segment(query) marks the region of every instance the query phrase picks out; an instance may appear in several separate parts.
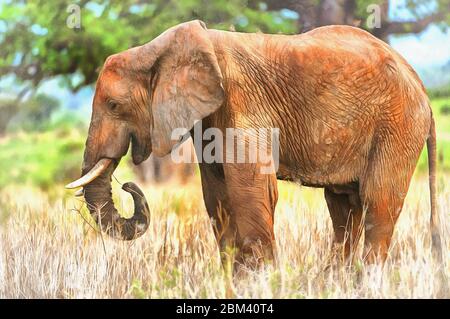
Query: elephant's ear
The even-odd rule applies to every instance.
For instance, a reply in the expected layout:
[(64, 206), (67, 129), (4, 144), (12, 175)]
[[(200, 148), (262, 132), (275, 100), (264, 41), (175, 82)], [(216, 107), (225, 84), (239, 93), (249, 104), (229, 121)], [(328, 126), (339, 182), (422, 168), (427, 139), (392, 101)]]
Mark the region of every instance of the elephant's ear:
[[(167, 47), (161, 50), (153, 68), (154, 75), (152, 101), (153, 126), (152, 131), (152, 151), (157, 155), (161, 156), (169, 153), (178, 140), (172, 140), (174, 130), (183, 128), (187, 130), (191, 129), (196, 121), (200, 120), (214, 112), (221, 106), (224, 100), (224, 92), (222, 84), (222, 76), (214, 50), (213, 45), (208, 36), (208, 32), (203, 22), (197, 20), (179, 25), (167, 31), (158, 38), (156, 43)], [(181, 139), (181, 135), (175, 138)]]

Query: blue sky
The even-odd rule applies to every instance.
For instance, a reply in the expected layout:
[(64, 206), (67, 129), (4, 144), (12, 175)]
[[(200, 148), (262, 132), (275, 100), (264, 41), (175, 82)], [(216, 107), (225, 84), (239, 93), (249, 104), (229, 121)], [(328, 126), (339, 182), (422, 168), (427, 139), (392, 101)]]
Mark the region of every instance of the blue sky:
[(450, 32), (444, 33), (436, 26), (430, 26), (425, 31), (418, 35), (410, 35), (391, 37), (390, 44), (395, 49), (415, 68), (422, 68), (442, 65), (450, 61)]
[[(428, 67), (442, 65), (450, 61), (450, 32), (444, 33), (437, 26), (433, 25), (420, 34), (416, 35), (412, 34), (399, 36), (394, 36), (390, 38), (390, 45), (396, 49), (399, 53), (403, 55), (406, 59), (414, 68), (421, 69)], [(389, 15), (391, 19), (399, 20), (401, 21), (414, 19), (409, 10), (405, 9), (404, 10), (405, 0), (391, 0), (390, 2)], [(429, 10), (433, 9), (435, 2), (433, 1), (429, 1)]]

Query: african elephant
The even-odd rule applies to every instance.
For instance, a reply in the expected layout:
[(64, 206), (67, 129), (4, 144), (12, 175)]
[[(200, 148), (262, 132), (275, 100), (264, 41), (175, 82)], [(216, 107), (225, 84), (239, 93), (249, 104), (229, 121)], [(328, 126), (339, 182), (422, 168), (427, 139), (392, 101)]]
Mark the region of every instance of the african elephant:
[(294, 181), (303, 185), (322, 188), (332, 220), (336, 243), (342, 245), (347, 256), (358, 241), (361, 224), (365, 233), (365, 255), (369, 261), (386, 258), (396, 221), (401, 211), (413, 172), (425, 142), (428, 149), (430, 187), (432, 239), (437, 248), (440, 244), (436, 218), (436, 142), (435, 127), (430, 104), (420, 79), (404, 59), (385, 43), (360, 29), (347, 26), (326, 26), (298, 35), (274, 35), (231, 32), (207, 29), (203, 22), (196, 20), (172, 27), (150, 42), (108, 57), (99, 76), (93, 101), (92, 116), (85, 151), (81, 178), (70, 184), (69, 188), (82, 187), (90, 211), (103, 230), (114, 237), (130, 240), (142, 235), (148, 226), (148, 207), (142, 193), (135, 184), (127, 184), (124, 188), (133, 194), (135, 201), (135, 214), (130, 220), (119, 216), (111, 197), (111, 175), (131, 143), (133, 163), (138, 165), (152, 153), (158, 156), (168, 155), (179, 141), (170, 137), (176, 127), (191, 130), (196, 122), (201, 120), (203, 130), (213, 127), (220, 129), (226, 136), (226, 128), (249, 128), (270, 127), (279, 129), (279, 170), (265, 175), (258, 169), (259, 163), (207, 162), (199, 163), (204, 200), (207, 211), (216, 224), (219, 247), (223, 251), (228, 244), (237, 248), (239, 261), (251, 256), (272, 258), (274, 246), (274, 212), (277, 201), (277, 179)]

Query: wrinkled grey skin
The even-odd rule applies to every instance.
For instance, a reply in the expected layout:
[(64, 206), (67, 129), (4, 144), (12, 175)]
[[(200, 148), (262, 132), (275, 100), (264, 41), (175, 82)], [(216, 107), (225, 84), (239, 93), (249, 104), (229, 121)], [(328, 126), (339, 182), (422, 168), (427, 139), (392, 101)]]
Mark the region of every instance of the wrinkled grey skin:
[[(365, 255), (369, 260), (386, 259), (395, 223), (401, 211), (413, 172), (423, 146), (427, 142), (429, 154), (433, 241), (438, 246), (436, 211), (436, 143), (434, 123), (426, 92), (419, 78), (403, 58), (386, 44), (361, 29), (344, 26), (322, 27), (298, 36), (251, 34), (208, 30), (202, 22), (193, 21), (173, 27), (146, 45), (128, 50), (108, 58), (98, 80), (93, 105), (93, 114), (85, 152), (83, 173), (88, 172), (100, 159), (114, 159), (114, 164), (97, 179), (85, 187), (85, 196), (93, 215), (107, 232), (116, 237), (131, 239), (141, 235), (147, 226), (146, 203), (137, 187), (130, 187), (135, 191), (136, 209), (134, 217), (127, 220), (120, 217), (111, 200), (111, 175), (121, 157), (125, 155), (131, 141), (133, 162), (137, 164), (147, 158), (151, 152), (158, 156), (167, 155), (178, 141), (171, 140), (171, 132), (176, 128), (192, 129), (196, 120), (202, 120), (203, 128), (214, 127), (223, 130), (232, 127), (250, 128), (273, 127), (280, 129), (280, 167), (277, 174), (260, 174), (260, 164), (202, 163), (200, 167), (205, 204), (209, 214), (216, 222), (216, 235), (223, 252), (228, 244), (239, 248), (239, 258), (248, 256), (271, 257), (274, 246), (273, 218), (278, 196), (276, 179), (292, 180), (308, 186), (323, 188), (335, 232), (335, 243), (344, 244), (346, 256), (357, 245), (361, 225), (365, 234)], [(367, 216), (362, 219), (364, 208)]]

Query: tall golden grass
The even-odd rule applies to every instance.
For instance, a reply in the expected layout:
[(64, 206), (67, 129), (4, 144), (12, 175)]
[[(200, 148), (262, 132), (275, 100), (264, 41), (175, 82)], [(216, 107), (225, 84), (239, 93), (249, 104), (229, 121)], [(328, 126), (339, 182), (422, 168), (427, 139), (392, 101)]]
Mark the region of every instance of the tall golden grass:
[[(145, 192), (149, 201), (152, 217), (149, 229), (143, 237), (132, 242), (119, 242), (101, 235), (85, 221), (86, 208), (77, 211), (83, 204), (61, 189), (50, 194), (28, 187), (9, 187), (2, 190), (0, 196), (0, 298), (216, 298), (395, 298), (450, 297), (437, 287), (443, 282), (438, 273), (449, 275), (449, 234), (450, 186), (444, 183), (445, 179), (441, 177), (439, 196), (439, 210), (443, 243), (444, 265), (432, 262), (430, 243), (428, 181), (427, 177), (415, 177), (411, 185), (402, 214), (397, 224), (388, 260), (385, 265), (365, 266), (357, 260), (352, 268), (336, 262), (331, 253), (332, 241), (332, 228), (322, 191), (299, 187), (291, 184), (280, 183), (280, 197), (275, 216), (275, 226), (278, 263), (233, 280), (222, 268), (212, 229), (205, 210), (198, 179), (185, 186), (169, 185), (145, 188)], [(131, 211), (132, 201), (122, 192), (118, 197), (119, 206)]]

